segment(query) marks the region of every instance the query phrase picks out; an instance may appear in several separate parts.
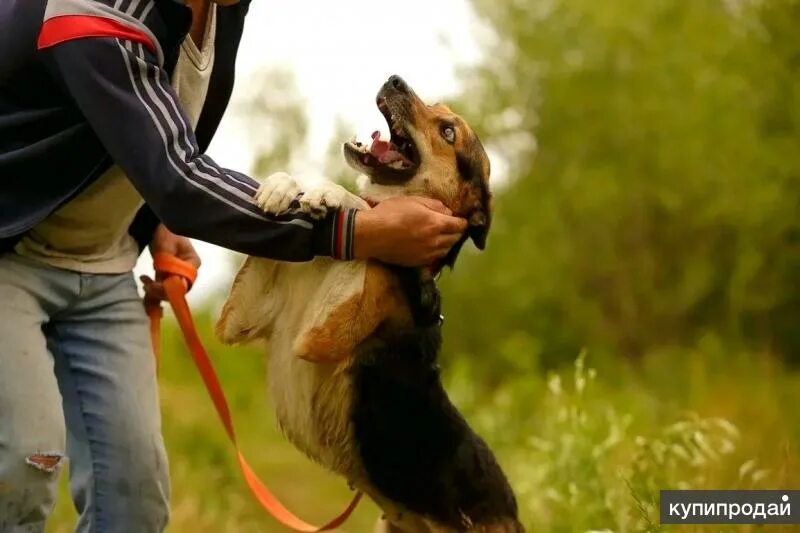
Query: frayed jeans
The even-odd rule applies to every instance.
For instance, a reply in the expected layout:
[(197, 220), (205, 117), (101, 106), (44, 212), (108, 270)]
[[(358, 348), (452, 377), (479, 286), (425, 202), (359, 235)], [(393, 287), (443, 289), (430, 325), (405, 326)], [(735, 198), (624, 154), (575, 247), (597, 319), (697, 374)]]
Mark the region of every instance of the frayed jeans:
[(65, 461), (69, 460), (70, 490), (80, 516), (77, 532), (155, 532), (164, 530), (168, 517), (168, 468), (160, 428), (160, 418), (156, 377), (147, 321), (132, 274), (116, 275), (84, 274), (58, 269), (10, 253), (0, 256), (0, 532), (41, 532), (55, 501), (58, 474)]

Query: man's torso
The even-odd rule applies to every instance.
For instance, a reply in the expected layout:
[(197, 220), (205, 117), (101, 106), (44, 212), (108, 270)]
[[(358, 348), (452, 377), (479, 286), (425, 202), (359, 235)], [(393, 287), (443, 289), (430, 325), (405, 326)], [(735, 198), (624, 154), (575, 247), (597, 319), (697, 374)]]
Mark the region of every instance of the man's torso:
[[(37, 225), (84, 191), (109, 170), (113, 162), (103, 144), (66, 90), (59, 73), (52, 70), (43, 62), (37, 43), (48, 10), (54, 5), (89, 13), (130, 4), (141, 17), (140, 28), (155, 39), (162, 69), (170, 75), (174, 74), (181, 46), (191, 21), (186, 15), (188, 9), (181, 0), (70, 0), (3, 0), (0, 4), (0, 24), (6, 31), (0, 33), (0, 192), (0, 254), (10, 250)], [(234, 66), (249, 0), (242, 0), (238, 5), (216, 8), (217, 27), (214, 57), (210, 59), (209, 68), (213, 72), (207, 90), (207, 97), (196, 124), (196, 136), (201, 152), (206, 149), (225, 111), (233, 86)], [(139, 248), (149, 241), (157, 220), (149, 210), (141, 210), (130, 230), (138, 242)]]

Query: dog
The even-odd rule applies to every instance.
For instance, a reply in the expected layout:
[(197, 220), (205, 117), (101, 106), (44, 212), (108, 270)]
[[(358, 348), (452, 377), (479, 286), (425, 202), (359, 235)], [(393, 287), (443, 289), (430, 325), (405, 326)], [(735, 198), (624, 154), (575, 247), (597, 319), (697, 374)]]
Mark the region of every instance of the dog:
[(257, 194), (258, 204), (267, 212), (279, 214), (293, 207), (322, 217), (329, 209), (348, 208), (370, 209), (370, 205), (401, 194), (436, 198), (469, 222), (469, 229), (441, 263), (432, 269), (397, 268), (374, 261), (338, 261), (322, 257), (306, 263), (288, 263), (248, 257), (236, 278), (215, 330), (224, 343), (242, 343), (261, 339), (269, 342), (268, 382), (280, 427), (290, 441), (313, 460), (347, 479), (352, 485), (371, 497), (384, 512), (378, 531), (522, 533), (513, 490), (488, 446), (470, 427), (450, 401), (442, 385), (437, 360), (441, 342), (440, 302), (433, 275), (446, 264), (452, 267), (465, 240), (470, 237), (479, 249), (484, 249), (490, 224), (489, 159), (480, 141), (464, 120), (442, 105), (426, 106), (402, 78), (393, 75), (378, 92), (377, 105), (391, 129), (390, 141), (382, 140), (377, 131), (370, 146), (352, 140), (342, 147), (347, 164), (363, 175), (360, 197), (331, 182), (298, 194), (301, 187), (285, 172), (269, 176)]

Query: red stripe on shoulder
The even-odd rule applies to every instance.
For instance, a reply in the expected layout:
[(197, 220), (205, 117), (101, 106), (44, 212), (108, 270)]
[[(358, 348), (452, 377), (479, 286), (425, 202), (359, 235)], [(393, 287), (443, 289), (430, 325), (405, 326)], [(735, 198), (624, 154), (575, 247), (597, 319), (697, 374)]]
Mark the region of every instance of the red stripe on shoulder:
[(155, 43), (147, 34), (140, 30), (111, 19), (97, 16), (83, 15), (63, 15), (48, 19), (43, 24), (37, 40), (37, 49), (41, 50), (50, 47), (69, 41), (83, 38), (102, 37), (114, 37), (141, 43), (153, 51), (156, 51)]

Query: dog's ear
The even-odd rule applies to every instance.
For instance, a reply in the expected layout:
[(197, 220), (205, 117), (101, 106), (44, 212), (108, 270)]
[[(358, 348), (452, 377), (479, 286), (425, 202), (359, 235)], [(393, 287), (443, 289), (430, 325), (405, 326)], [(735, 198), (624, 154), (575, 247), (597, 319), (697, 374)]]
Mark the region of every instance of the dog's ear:
[(275, 280), (276, 268), (276, 263), (252, 258), (247, 258), (237, 275), (234, 281), (229, 297), (223, 307), (220, 317), (215, 326), (215, 333), (222, 342), (228, 344), (236, 344), (249, 342), (269, 335), (274, 322), (276, 305), (270, 293)]

